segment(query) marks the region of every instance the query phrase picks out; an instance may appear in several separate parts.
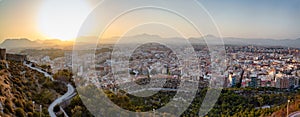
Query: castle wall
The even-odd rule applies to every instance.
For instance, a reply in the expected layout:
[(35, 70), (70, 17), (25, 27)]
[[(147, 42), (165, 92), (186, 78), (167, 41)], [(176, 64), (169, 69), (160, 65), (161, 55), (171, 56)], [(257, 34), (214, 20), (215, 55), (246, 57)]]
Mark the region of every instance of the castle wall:
[(27, 55), (13, 54), (6, 53), (6, 49), (0, 48), (0, 60), (8, 60), (20, 62), (27, 61)]
[(6, 60), (6, 49), (4, 49), (0, 48), (0, 60)]
[(6, 60), (8, 60), (20, 62), (27, 61), (27, 55), (13, 54), (6, 54)]

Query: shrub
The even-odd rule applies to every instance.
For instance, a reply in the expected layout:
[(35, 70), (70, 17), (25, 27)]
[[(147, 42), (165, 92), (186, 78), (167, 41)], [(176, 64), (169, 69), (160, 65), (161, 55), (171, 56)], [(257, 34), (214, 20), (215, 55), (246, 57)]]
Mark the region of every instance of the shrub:
[(56, 73), (55, 73), (53, 77), (54, 77), (54, 79), (65, 82), (72, 82), (72, 72), (66, 69), (62, 70), (60, 70)]
[(21, 108), (18, 108), (14, 111), (16, 112), (16, 116), (19, 117), (26, 117), (26, 115), (25, 111)]
[(15, 101), (15, 105), (18, 107), (24, 108), (24, 101), (21, 99)]
[(35, 117), (39, 117), (40, 116), (39, 112), (34, 112), (33, 115)]
[(32, 112), (28, 112), (27, 115), (29, 117), (34, 117)]
[(9, 113), (14, 113), (14, 111), (12, 103), (10, 100), (6, 99), (5, 102), (5, 109), (7, 109), (7, 111), (11, 112)]
[(25, 110), (28, 112), (33, 112), (33, 106), (32, 101), (30, 101), (26, 103), (25, 106)]

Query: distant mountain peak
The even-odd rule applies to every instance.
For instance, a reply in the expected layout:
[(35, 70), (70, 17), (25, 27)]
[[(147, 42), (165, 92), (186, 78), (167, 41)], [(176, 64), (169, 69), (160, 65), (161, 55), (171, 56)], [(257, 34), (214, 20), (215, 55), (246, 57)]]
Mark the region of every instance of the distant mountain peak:
[(210, 34), (206, 35), (203, 37), (210, 38), (218, 38), (214, 35)]
[(32, 41), (26, 38), (18, 38), (14, 39), (10, 38), (12, 39), (5, 39), (4, 42), (7, 41)]
[(134, 37), (141, 37), (144, 38), (142, 37), (146, 38), (150, 38), (148, 37), (155, 38), (162, 38), (158, 35), (153, 35), (145, 33), (142, 34), (133, 36)]
[(58, 39), (41, 40), (32, 41), (32, 40), (25, 38), (22, 38), (18, 39), (7, 39), (3, 41), (0, 45), (0, 47), (11, 49), (16, 48), (33, 48), (42, 47), (40, 48), (49, 47), (58, 47), (58, 45), (62, 45), (64, 46), (69, 45), (69, 46), (73, 44), (72, 42), (66, 41), (62, 41)]
[(29, 46), (34, 46), (38, 45), (37, 43), (26, 38), (21, 38), (19, 39), (8, 39), (4, 40), (2, 44), (1, 43), (1, 47), (10, 48), (24, 47)]

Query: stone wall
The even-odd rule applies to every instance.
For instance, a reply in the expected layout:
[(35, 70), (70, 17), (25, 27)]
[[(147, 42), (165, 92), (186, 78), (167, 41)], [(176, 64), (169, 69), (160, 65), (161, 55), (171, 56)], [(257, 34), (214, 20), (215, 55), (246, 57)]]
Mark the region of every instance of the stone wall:
[(6, 49), (4, 49), (0, 48), (0, 60), (6, 60)]
[(27, 61), (27, 55), (16, 54), (12, 54), (6, 53), (6, 49), (4, 48), (0, 48), (0, 60), (8, 60), (20, 62)]
[(6, 60), (8, 60), (20, 62), (27, 61), (27, 55), (13, 54), (6, 54)]

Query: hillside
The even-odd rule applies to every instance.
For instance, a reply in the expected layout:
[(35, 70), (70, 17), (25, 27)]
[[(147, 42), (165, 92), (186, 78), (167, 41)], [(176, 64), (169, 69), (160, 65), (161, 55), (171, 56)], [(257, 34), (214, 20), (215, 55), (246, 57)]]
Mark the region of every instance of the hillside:
[(9, 61), (4, 61), (0, 61), (0, 103), (3, 107), (3, 113), (0, 113), (0, 117), (12, 116), (16, 116), (21, 117), (26, 115), (31, 116), (39, 116), (39, 108), (42, 104), (42, 115), (48, 115), (47, 108), (52, 101), (62, 94), (66, 92), (67, 88), (61, 83), (56, 82), (52, 82), (49, 78), (44, 77), (44, 75), (25, 66), (21, 63)]

